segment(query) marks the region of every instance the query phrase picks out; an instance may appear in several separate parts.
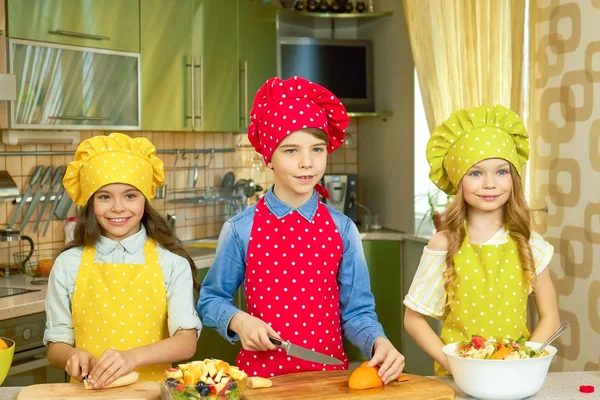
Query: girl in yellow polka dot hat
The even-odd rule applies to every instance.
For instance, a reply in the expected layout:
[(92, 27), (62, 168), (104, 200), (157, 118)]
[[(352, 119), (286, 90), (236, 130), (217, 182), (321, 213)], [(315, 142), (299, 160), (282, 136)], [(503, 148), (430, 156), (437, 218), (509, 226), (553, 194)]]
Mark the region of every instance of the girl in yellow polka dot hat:
[(95, 136), (81, 143), (66, 171), (63, 183), (67, 194), (81, 207), (72, 241), (56, 259), (49, 280), (46, 301), (47, 320), (44, 341), (49, 346), (48, 357), (53, 366), (66, 370), (74, 380), (87, 382), (97, 388), (105, 387), (121, 376), (135, 370), (142, 380), (161, 381), (165, 369), (174, 361), (190, 358), (195, 352), (201, 324), (194, 307), (193, 290), (194, 263), (164, 219), (149, 203), (164, 180), (164, 164), (156, 155), (155, 146), (147, 138), (133, 138), (117, 132), (106, 136)]
[[(529, 156), (528, 135), (523, 122), (514, 112), (502, 106), (485, 105), (475, 108), (456, 111), (433, 132), (427, 146), (427, 158), (431, 167), (430, 178), (442, 191), (455, 196), (443, 214), (441, 225), (424, 249), (421, 261), (405, 300), (405, 328), (423, 350), (435, 360), (435, 375), (449, 375), (447, 360), (441, 349), (446, 344), (469, 340), (474, 335), (516, 339), (522, 336), (531, 341), (544, 342), (559, 325), (557, 300), (550, 273), (547, 267), (553, 255), (553, 247), (532, 229), (530, 210), (526, 201), (521, 176), (523, 167)], [(532, 334), (527, 327), (527, 298), (532, 291), (536, 292), (536, 303), (540, 319)], [(442, 320), (441, 336), (437, 336), (426, 321), (426, 316)]]

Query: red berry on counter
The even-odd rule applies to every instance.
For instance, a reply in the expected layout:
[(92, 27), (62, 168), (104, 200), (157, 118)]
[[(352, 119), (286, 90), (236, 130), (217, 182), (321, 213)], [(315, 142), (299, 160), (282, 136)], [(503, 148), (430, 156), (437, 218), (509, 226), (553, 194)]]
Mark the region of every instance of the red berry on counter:
[(593, 387), (595, 386), (587, 385), (581, 385), (579, 389), (581, 393), (594, 393), (595, 388)]

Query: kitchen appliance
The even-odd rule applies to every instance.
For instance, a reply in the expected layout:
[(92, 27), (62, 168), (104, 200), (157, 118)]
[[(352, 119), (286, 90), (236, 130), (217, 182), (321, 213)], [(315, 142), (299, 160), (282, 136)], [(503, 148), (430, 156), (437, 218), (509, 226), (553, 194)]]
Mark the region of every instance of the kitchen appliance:
[(269, 340), (276, 346), (281, 348), (285, 350), (288, 355), (310, 361), (325, 364), (332, 364), (339, 365), (344, 363), (337, 358), (331, 357), (321, 353), (293, 344), (289, 341), (285, 341), (277, 338), (269, 337)]
[(46, 317), (46, 313), (38, 313), (0, 321), (0, 336), (11, 338), (16, 342), (16, 346), (12, 365), (2, 386), (13, 386), (20, 387), (43, 383), (62, 383), (67, 382), (67, 376), (64, 370), (61, 370), (51, 366), (47, 358), (47, 349), (43, 344), (43, 337)]
[[(4, 277), (7, 277), (14, 273), (21, 272), (34, 251), (34, 245), (33, 240), (29, 237), (21, 234), (21, 230), (11, 229), (2, 229), (0, 232), (0, 273), (2, 273)], [(22, 251), (25, 257), (19, 262), (13, 262), (13, 253)], [(28, 252), (24, 252), (21, 241), (26, 241), (29, 246)]]
[(278, 42), (278, 76), (284, 80), (297, 75), (324, 86), (333, 92), (346, 107), (349, 112), (373, 112), (375, 108), (373, 81), (372, 42), (367, 40), (352, 40), (320, 39), (300, 37), (281, 37)]
[(52, 400), (85, 399), (91, 398), (99, 400), (118, 399), (153, 400), (159, 400), (162, 398), (169, 398), (165, 392), (165, 397), (161, 397), (161, 387), (157, 382), (143, 381), (139, 381), (131, 385), (107, 389), (108, 390), (85, 390), (82, 383), (63, 383), (43, 384), (35, 385), (23, 388), (17, 396), (17, 400), (35, 400), (39, 399)]
[(348, 388), (349, 371), (315, 371), (283, 375), (269, 378), (272, 382), (272, 387), (258, 390), (248, 390), (244, 392), (244, 400), (318, 400), (326, 399), (331, 400), (365, 400), (389, 400), (393, 399), (412, 400), (452, 400), (456, 397), (451, 387), (441, 381), (417, 375), (403, 374), (402, 377), (408, 377), (409, 381), (401, 382), (392, 382), (380, 388), (359, 390)]
[(329, 191), (330, 199), (325, 199), (326, 203), (338, 211), (343, 213), (356, 223), (358, 223), (358, 208), (356, 203), (357, 193), (357, 174), (324, 174), (321, 184)]

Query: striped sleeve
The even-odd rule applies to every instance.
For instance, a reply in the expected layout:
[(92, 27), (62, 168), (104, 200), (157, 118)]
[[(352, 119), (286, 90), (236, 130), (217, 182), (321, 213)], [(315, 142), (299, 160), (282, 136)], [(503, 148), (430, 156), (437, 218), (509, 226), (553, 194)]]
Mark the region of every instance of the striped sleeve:
[(416, 273), (408, 293), (404, 300), (404, 305), (421, 314), (437, 318), (443, 316), (444, 307), (446, 300), (446, 295), (443, 283), (443, 272), (446, 266), (445, 258), (447, 251), (434, 251), (430, 250), (425, 247)]
[(552, 258), (554, 253), (554, 247), (549, 243), (543, 239), (541, 235), (536, 232), (533, 232), (529, 242), (532, 252), (535, 264), (536, 273), (537, 275), (541, 274), (548, 265)]

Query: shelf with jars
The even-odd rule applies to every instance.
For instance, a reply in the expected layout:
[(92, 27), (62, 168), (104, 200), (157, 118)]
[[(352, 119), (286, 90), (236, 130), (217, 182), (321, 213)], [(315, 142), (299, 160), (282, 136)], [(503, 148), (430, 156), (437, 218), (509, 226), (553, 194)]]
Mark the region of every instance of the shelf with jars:
[(282, 6), (281, 11), (309, 17), (318, 18), (378, 18), (392, 15), (393, 13), (389, 11), (383, 12), (379, 12), (375, 11), (373, 0), (363, 1), (358, 1), (354, 2), (350, 0), (279, 0)]

